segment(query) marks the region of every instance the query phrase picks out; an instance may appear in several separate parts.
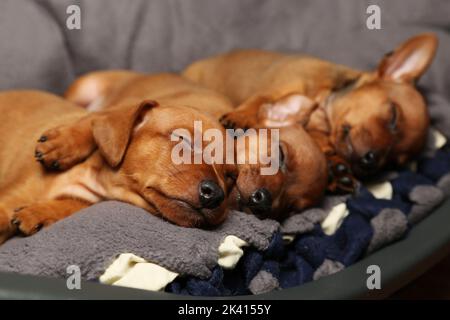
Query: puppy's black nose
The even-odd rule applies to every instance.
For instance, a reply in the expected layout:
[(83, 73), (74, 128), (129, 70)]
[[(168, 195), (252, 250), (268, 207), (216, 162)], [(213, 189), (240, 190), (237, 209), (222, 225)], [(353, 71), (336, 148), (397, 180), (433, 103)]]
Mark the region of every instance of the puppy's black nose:
[(366, 153), (360, 160), (361, 167), (365, 169), (373, 169), (376, 167), (377, 163), (376, 154), (372, 151), (370, 151)]
[(258, 216), (262, 216), (267, 214), (271, 210), (272, 202), (272, 198), (270, 193), (267, 189), (263, 188), (259, 188), (261, 189), (258, 189), (250, 195), (248, 206), (253, 213), (254, 214)]
[(222, 189), (216, 182), (209, 180), (204, 180), (199, 185), (199, 198), (202, 208), (214, 209), (220, 206), (224, 199), (224, 193)]

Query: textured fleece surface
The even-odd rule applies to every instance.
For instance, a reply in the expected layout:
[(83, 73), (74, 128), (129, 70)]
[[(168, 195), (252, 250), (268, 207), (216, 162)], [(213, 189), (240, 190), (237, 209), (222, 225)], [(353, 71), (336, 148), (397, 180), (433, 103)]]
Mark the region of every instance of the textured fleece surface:
[[(436, 32), (441, 42), (435, 61), (418, 83), (426, 94), (433, 126), (450, 139), (450, 59), (450, 1), (446, 0), (329, 0), (215, 0), (39, 0), (31, 1), (1, 0), (0, 5), (0, 59), (0, 89), (21, 88), (38, 88), (61, 94), (75, 77), (92, 70), (125, 68), (144, 72), (179, 71), (194, 60), (237, 48), (259, 48), (310, 54), (361, 69), (373, 70), (382, 56), (409, 37), (420, 32)], [(94, 206), (28, 239), (15, 239), (0, 247), (0, 269), (53, 276), (66, 275), (64, 267), (74, 262), (81, 266), (85, 278), (94, 279), (117, 254), (131, 250), (148, 260), (160, 259), (159, 264), (190, 276), (180, 277), (165, 289), (170, 292), (197, 295), (225, 295), (258, 293), (295, 286), (336, 272), (352, 264), (368, 253), (405, 236), (413, 224), (421, 220), (450, 193), (450, 153), (447, 147), (441, 150), (427, 150), (417, 163), (417, 170), (407, 170), (386, 175), (393, 188), (393, 199), (376, 199), (364, 188), (358, 196), (345, 199), (349, 214), (333, 235), (325, 235), (319, 226), (330, 210), (328, 205), (309, 210), (284, 222), (279, 230), (296, 236), (291, 243), (285, 245), (281, 232), (274, 233), (277, 223), (262, 223), (239, 214), (216, 232), (191, 231), (166, 224), (134, 207), (117, 203), (105, 203)], [(217, 245), (224, 234), (233, 230), (251, 244), (234, 270), (225, 270), (215, 265)], [(82, 31), (65, 29), (66, 9), (69, 4), (79, 4), (82, 12)], [(382, 29), (369, 31), (365, 24), (367, 6), (375, 3), (381, 7)]]
[(227, 235), (234, 235), (244, 240), (259, 250), (265, 250), (268, 246), (273, 234), (278, 228), (278, 223), (270, 220), (262, 221), (246, 213), (233, 212), (224, 224), (212, 231), (178, 227), (152, 215), (141, 209), (119, 202), (112, 201), (101, 203), (61, 221), (49, 228), (27, 238), (15, 238), (0, 246), (0, 270), (20, 273), (56, 277), (65, 277), (67, 266), (74, 264), (79, 266), (85, 280), (96, 280), (120, 253), (132, 253), (136, 255), (180, 274), (208, 278), (211, 274), (211, 269), (217, 265), (219, 245)]

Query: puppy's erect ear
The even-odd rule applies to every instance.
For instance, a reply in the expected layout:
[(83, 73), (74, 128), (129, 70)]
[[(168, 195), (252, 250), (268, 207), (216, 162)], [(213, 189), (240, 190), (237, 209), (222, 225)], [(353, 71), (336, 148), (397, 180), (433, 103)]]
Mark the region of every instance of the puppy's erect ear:
[(145, 113), (150, 109), (157, 106), (158, 102), (147, 100), (138, 104), (130, 106), (130, 105), (116, 107), (104, 112), (98, 117), (93, 120), (92, 124), (93, 136), (101, 154), (111, 167), (115, 167), (119, 165), (123, 158), (130, 140), (133, 130), (139, 123), (143, 121)]
[(433, 60), (438, 44), (438, 40), (436, 36), (430, 32), (426, 34), (421, 34), (411, 38), (401, 45), (393, 52), (386, 55), (378, 66), (378, 74), (381, 78), (401, 82), (412, 82), (418, 79), (426, 70)]
[(265, 126), (270, 128), (273, 127), (286, 127), (298, 123), (302, 125), (306, 125), (313, 111), (317, 108), (318, 104), (306, 96), (299, 94), (290, 94), (282, 98), (272, 102), (267, 102), (262, 105), (257, 116), (263, 120)]

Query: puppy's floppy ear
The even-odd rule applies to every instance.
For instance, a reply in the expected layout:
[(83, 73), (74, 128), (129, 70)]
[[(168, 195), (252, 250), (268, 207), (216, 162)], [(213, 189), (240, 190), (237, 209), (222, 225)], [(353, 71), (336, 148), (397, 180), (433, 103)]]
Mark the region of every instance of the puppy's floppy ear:
[(381, 78), (401, 82), (412, 82), (418, 79), (426, 70), (433, 60), (438, 44), (438, 39), (434, 34), (430, 33), (421, 34), (411, 38), (401, 45), (393, 52), (386, 55), (378, 66), (378, 74)]
[(257, 116), (264, 122), (265, 127), (283, 127), (292, 125), (298, 123), (302, 125), (306, 125), (313, 111), (317, 108), (318, 104), (316, 102), (305, 96), (300, 94), (294, 93), (285, 96), (275, 101), (268, 101), (263, 104), (262, 105)]
[(111, 167), (115, 167), (119, 165), (123, 158), (130, 140), (133, 130), (137, 124), (143, 121), (145, 113), (150, 109), (159, 105), (156, 101), (147, 100), (138, 104), (130, 106), (130, 105), (116, 107), (103, 113), (98, 117), (93, 120), (92, 124), (93, 136), (101, 154)]

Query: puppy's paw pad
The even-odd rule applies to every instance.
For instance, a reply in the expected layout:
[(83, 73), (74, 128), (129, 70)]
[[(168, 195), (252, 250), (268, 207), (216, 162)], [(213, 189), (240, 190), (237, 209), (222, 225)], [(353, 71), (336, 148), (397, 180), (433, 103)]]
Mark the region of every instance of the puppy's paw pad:
[(43, 218), (42, 215), (32, 209), (33, 208), (26, 207), (15, 210), (15, 213), (12, 218), (10, 222), (13, 227), (20, 233), (26, 236), (32, 235), (39, 231), (44, 227), (50, 222)]
[(34, 154), (36, 161), (40, 162), (46, 169), (55, 171), (67, 169), (78, 163), (77, 155), (78, 149), (76, 146), (76, 141), (72, 130), (68, 127), (62, 127), (45, 131), (37, 141), (36, 149)]
[(241, 129), (245, 132), (246, 131), (250, 128), (252, 127), (251, 120), (243, 114), (239, 112), (231, 112), (222, 116), (219, 120), (222, 125), (227, 129), (235, 129), (233, 130)]
[(12, 228), (9, 219), (9, 215), (7, 211), (0, 208), (0, 245), (8, 239), (13, 236), (14, 232), (14, 228)]
[(236, 127), (236, 125), (232, 120), (228, 119), (228, 114), (224, 115), (219, 119), (219, 121), (226, 129), (235, 129)]

